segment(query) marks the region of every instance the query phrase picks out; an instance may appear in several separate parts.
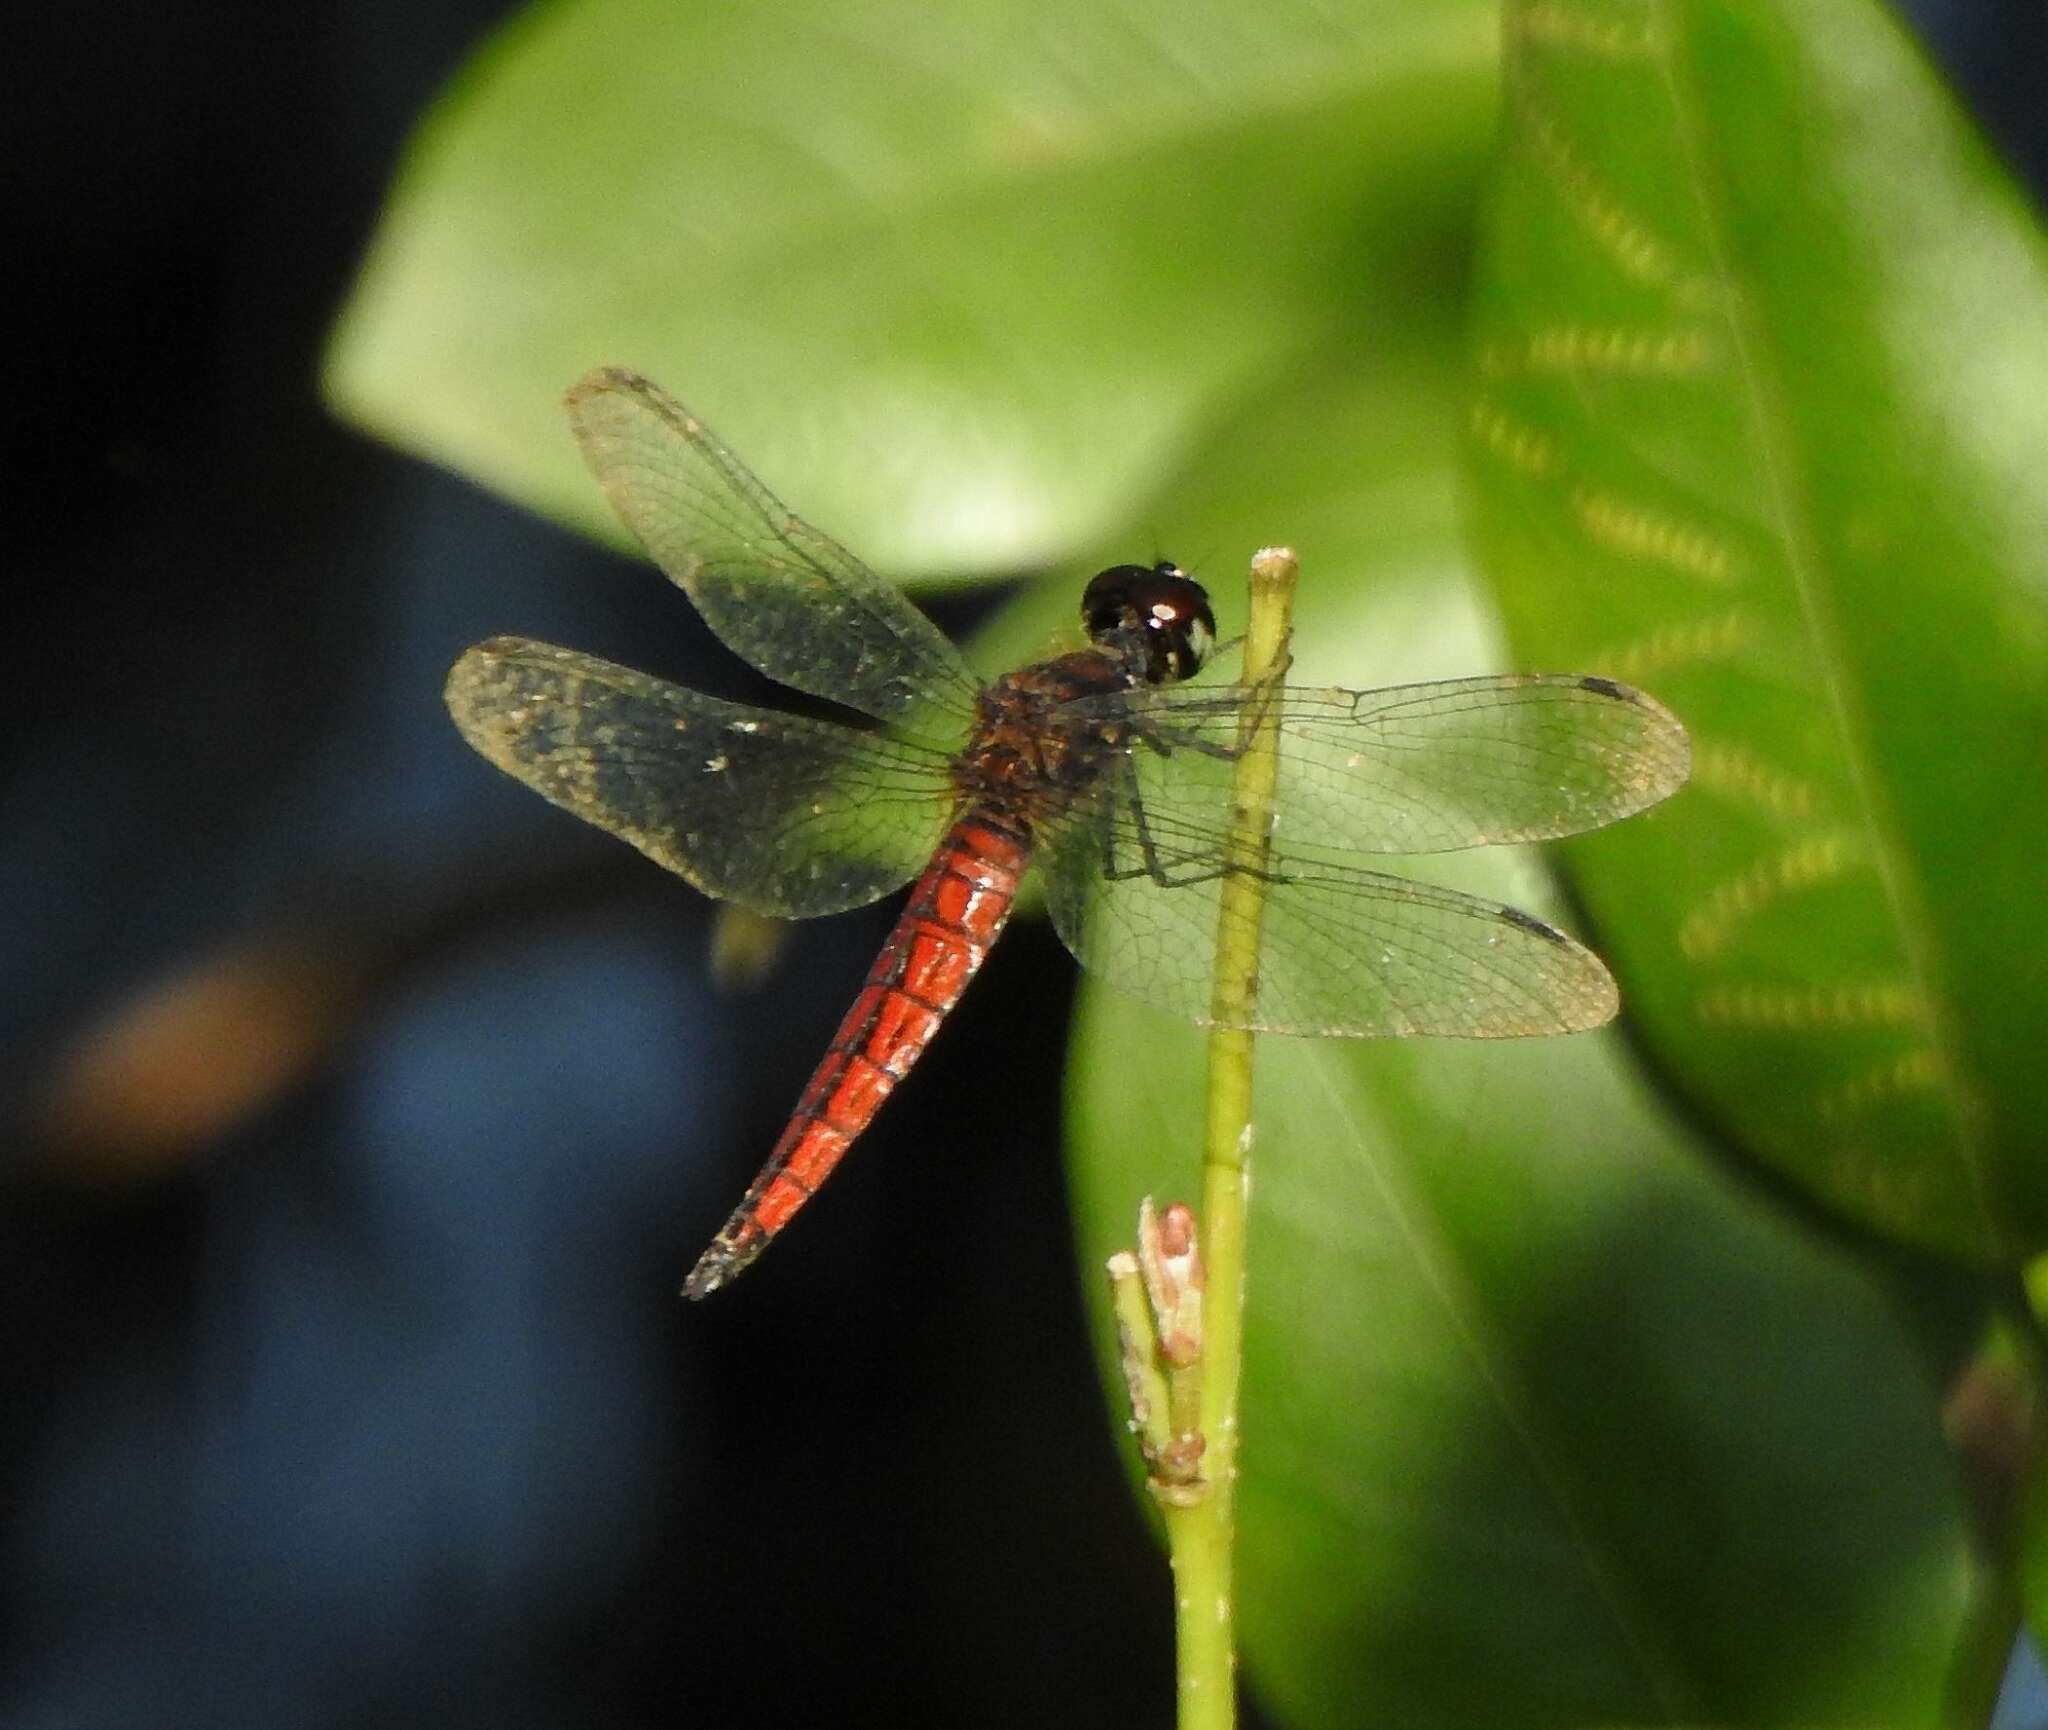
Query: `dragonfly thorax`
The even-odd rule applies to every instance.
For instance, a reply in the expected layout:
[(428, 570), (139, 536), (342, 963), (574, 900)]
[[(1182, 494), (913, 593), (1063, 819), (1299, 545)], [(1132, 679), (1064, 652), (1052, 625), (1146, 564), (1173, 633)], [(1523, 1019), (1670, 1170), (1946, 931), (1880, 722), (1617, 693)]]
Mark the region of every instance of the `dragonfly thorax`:
[(1082, 619), (1094, 644), (1119, 658), (1137, 683), (1160, 684), (1187, 679), (1201, 668), (1215, 642), (1216, 626), (1205, 589), (1169, 560), (1153, 566), (1121, 565), (1105, 569), (1089, 582), (1082, 599)]
[(978, 701), (974, 727), (952, 770), (956, 792), (970, 804), (999, 806), (1027, 831), (1094, 781), (1124, 748), (1123, 727), (1098, 715), (1073, 712), (1067, 705), (1129, 689), (1134, 682), (1127, 660), (1112, 650), (1098, 647), (1074, 651), (1006, 674), (985, 687)]

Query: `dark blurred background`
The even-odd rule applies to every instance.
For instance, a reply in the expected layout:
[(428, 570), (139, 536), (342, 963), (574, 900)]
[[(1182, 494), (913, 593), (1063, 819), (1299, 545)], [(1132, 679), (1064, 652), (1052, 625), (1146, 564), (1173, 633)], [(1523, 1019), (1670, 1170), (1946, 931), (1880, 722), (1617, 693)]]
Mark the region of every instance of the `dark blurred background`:
[[(788, 1243), (730, 1295), (686, 1308), (675, 1286), (766, 1150), (886, 927), (888, 907), (803, 929), (758, 991), (720, 996), (708, 982), (711, 909), (698, 897), (484, 767), (445, 721), (439, 681), (461, 646), (508, 626), (742, 695), (750, 688), (667, 584), (332, 423), (315, 398), (315, 363), (410, 125), (507, 6), (476, 0), (274, 10), (217, 3), (134, 10), (98, 1), (18, 21), (4, 71), (4, 226), (25, 318), (8, 362), (9, 720), (0, 749), (1, 1338), (5, 1342), (0, 1722), (10, 1726), (783, 1722), (1164, 1723), (1171, 1694), (1165, 1573), (1124, 1484), (1086, 1350), (1061, 1197), (1057, 1108), (1070, 965), (1042, 926), (1017, 927), (919, 1076)], [(2038, 0), (1919, 0), (1915, 21), (2016, 167), (2048, 185), (2048, 12)]]

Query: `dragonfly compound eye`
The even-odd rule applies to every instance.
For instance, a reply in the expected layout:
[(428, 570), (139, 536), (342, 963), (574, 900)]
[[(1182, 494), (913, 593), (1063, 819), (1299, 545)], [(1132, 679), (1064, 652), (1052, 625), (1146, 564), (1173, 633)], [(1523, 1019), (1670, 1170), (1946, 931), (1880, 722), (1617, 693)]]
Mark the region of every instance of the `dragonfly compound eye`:
[(1082, 612), (1085, 629), (1097, 645), (1123, 657), (1131, 672), (1145, 683), (1159, 684), (1187, 678), (1202, 667), (1215, 641), (1215, 623), (1205, 589), (1168, 560), (1153, 567), (1126, 565), (1104, 569), (1089, 583), (1083, 597)]

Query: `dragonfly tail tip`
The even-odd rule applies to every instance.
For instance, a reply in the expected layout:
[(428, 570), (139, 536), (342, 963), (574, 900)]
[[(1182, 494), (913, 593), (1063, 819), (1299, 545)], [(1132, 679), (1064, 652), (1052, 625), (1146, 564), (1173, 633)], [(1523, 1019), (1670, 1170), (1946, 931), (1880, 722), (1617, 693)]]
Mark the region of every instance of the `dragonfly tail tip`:
[(727, 1285), (750, 1265), (766, 1246), (767, 1237), (755, 1230), (751, 1235), (736, 1239), (722, 1234), (707, 1248), (687, 1277), (682, 1288), (682, 1295), (692, 1300), (701, 1300)]

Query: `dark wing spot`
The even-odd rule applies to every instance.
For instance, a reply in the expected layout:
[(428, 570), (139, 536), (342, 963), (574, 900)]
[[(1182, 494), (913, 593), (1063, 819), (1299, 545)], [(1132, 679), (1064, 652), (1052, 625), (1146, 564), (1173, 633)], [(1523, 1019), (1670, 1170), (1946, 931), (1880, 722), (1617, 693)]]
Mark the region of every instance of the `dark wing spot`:
[(1571, 941), (1564, 934), (1546, 923), (1514, 907), (1503, 905), (1497, 910), (1500, 918), (1533, 934), (1560, 945), (1567, 945)]
[(1580, 687), (1601, 696), (1620, 701), (1635, 701), (1635, 692), (1613, 680), (1599, 676), (1582, 676), (1579, 681)]

